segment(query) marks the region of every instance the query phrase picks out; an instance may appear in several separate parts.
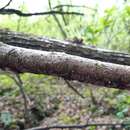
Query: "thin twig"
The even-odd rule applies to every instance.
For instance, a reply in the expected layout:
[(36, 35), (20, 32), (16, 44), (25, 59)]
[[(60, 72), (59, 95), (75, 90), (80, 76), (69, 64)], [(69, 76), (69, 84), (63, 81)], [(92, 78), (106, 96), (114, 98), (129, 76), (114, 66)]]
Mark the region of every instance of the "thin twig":
[(77, 91), (77, 89), (76, 89), (72, 86), (68, 80), (65, 80), (65, 81), (69, 88), (70, 88), (78, 95), (82, 98), (85, 98), (82, 94)]
[(52, 8), (54, 9), (66, 7), (77, 8), (85, 8), (90, 9), (94, 11), (98, 11), (95, 9), (87, 6), (79, 5), (74, 5), (64, 4), (60, 4), (62, 5), (58, 5)]
[(12, 1), (13, 0), (9, 0), (9, 1), (4, 7), (0, 8), (0, 10), (2, 10), (9, 6)]
[(28, 110), (28, 102), (29, 98), (28, 100), (27, 96), (24, 91), (23, 87), (23, 83), (21, 78), (19, 74), (15, 73), (15, 77), (10, 75), (9, 75), (15, 82), (18, 86), (21, 94), (23, 98), (24, 102), (24, 116), (27, 121), (29, 117)]
[[(65, 40), (66, 37), (67, 39), (67, 35), (62, 26), (59, 20), (55, 14), (53, 14), (54, 19), (56, 22)], [(51, 2), (52, 1), (48, 0), (48, 4), (49, 4), (50, 11), (53, 11), (51, 6)], [(62, 12), (62, 11), (61, 10), (61, 12)]]

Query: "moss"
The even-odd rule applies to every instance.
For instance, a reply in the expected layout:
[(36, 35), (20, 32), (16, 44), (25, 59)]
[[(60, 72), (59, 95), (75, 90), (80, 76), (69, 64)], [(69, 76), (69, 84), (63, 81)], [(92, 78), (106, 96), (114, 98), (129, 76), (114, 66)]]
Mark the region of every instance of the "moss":
[(67, 124), (72, 124), (76, 123), (79, 119), (79, 117), (77, 116), (72, 116), (66, 114), (66, 113), (62, 113), (59, 115), (59, 119), (62, 123)]

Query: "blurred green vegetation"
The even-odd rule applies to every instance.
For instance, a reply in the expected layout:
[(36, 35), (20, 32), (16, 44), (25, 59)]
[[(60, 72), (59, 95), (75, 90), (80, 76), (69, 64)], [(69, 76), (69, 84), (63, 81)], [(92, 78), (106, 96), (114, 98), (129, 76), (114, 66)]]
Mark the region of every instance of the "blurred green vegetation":
[[(19, 17), (15, 15), (8, 16), (4, 15), (5, 16), (1, 15), (0, 28), (6, 28), (17, 31), (43, 36), (51, 37), (53, 38), (66, 40), (67, 39), (72, 39), (75, 37), (79, 38), (83, 38), (86, 45), (93, 45), (97, 47), (108, 49), (117, 50), (123, 52), (130, 52), (130, 6), (126, 2), (120, 9), (115, 6), (109, 8), (104, 11), (103, 15), (99, 14), (97, 5), (94, 10), (89, 9), (85, 8), (69, 8), (69, 11), (80, 11), (85, 13), (85, 16), (78, 16), (68, 15), (60, 16), (56, 16), (61, 24), (63, 29), (67, 36), (66, 39), (63, 35), (53, 16), (50, 15), (46, 16), (22, 17)], [(91, 95), (88, 87), (84, 87), (84, 88), (80, 90), (88, 99), (89, 103), (87, 102), (86, 108), (87, 112), (92, 112), (98, 115), (105, 114), (109, 115), (113, 114), (115, 116), (120, 119), (130, 116), (130, 99), (129, 92), (127, 91), (111, 89), (101, 88), (97, 88), (93, 90), (94, 95), (95, 99), (102, 99), (97, 101), (100, 106), (96, 104), (92, 104), (91, 100)], [(46, 104), (46, 100), (48, 97), (52, 98), (57, 97), (64, 94), (68, 95), (73, 93), (67, 88), (63, 88), (64, 84), (60, 82), (58, 78), (50, 76), (42, 75), (29, 74), (25, 74), (21, 75), (24, 83), (24, 88), (26, 93), (38, 103), (36, 104), (40, 104), (41, 113)], [(4, 96), (9, 97), (16, 97), (20, 95), (18, 87), (15, 84), (13, 80), (6, 75), (0, 74), (0, 98)], [(63, 121), (64, 123), (69, 124), (74, 122), (80, 119), (66, 115), (66, 113), (60, 114), (58, 119)], [(21, 5), (20, 9), (27, 11), (26, 5)], [(105, 109), (105, 111), (101, 113), (101, 109)], [(68, 10), (68, 8), (64, 8), (64, 10)], [(60, 105), (60, 102), (57, 102), (57, 104)], [(94, 127), (90, 128), (93, 130)], [(56, 3), (60, 3), (59, 1)]]

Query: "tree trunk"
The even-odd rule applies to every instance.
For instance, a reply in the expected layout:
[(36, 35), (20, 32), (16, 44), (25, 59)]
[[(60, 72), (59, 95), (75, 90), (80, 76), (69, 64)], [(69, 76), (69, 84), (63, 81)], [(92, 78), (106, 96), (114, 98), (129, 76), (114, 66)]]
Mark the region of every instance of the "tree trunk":
[(4, 69), (8, 68), (16, 72), (20, 72), (23, 73), (27, 72), (39, 74), (45, 74), (57, 76), (62, 77), (65, 79), (70, 80), (77, 80), (81, 82), (91, 83), (92, 84), (101, 86), (112, 87), (122, 89), (130, 89), (130, 66), (127, 66), (109, 63), (102, 62), (100, 61), (92, 60), (85, 58), (77, 56), (70, 55), (65, 53), (57, 52), (50, 52), (37, 50), (29, 49), (18, 47), (11, 46), (6, 44), (0, 43), (0, 68)]

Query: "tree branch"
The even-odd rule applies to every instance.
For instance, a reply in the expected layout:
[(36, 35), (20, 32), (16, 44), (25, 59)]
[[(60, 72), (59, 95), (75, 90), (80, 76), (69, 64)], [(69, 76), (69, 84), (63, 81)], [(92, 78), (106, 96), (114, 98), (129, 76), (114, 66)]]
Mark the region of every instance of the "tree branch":
[(46, 51), (53, 51), (64, 52), (68, 54), (75, 55), (87, 58), (99, 60), (101, 61), (115, 63), (125, 65), (130, 65), (130, 55), (126, 53), (117, 52), (108, 50), (101, 49), (89, 47), (87, 46), (78, 45), (71, 42), (58, 40), (54, 39), (47, 38), (45, 37), (41, 37), (33, 36), (21, 33), (9, 31), (10, 30), (0, 30), (0, 41), (1, 41), (7, 44), (15, 46), (19, 46), (20, 47), (34, 49)]
[(0, 43), (0, 68), (4, 69), (8, 68), (14, 71), (22, 73), (29, 72), (29, 73), (42, 74), (52, 75), (61, 77), (67, 80), (77, 80), (81, 82), (83, 82), (90, 83), (95, 85), (121, 89), (130, 89), (130, 66), (127, 66), (109, 63), (102, 62), (95, 60), (91, 60), (89, 59), (71, 55), (59, 52), (52, 52), (36, 50), (22, 48), (18, 47), (10, 46), (6, 44)]
[(75, 12), (67, 12), (63, 11), (65, 12), (61, 11), (53, 11), (43, 12), (29, 13), (25, 13), (19, 10), (13, 9), (1, 9), (0, 12), (0, 14), (5, 15), (10, 15), (15, 14), (19, 16), (26, 17), (32, 16), (47, 15), (54, 15), (52, 14), (60, 15), (64, 15), (62, 14), (67, 15), (78, 15), (83, 16), (84, 14), (83, 13)]
[(122, 128), (126, 126), (130, 126), (130, 124), (121, 123), (113, 124), (115, 123), (111, 124), (106, 124), (104, 123), (100, 124), (96, 124), (92, 123), (94, 124), (79, 125), (63, 125), (59, 126), (59, 125), (47, 127), (37, 127), (26, 129), (27, 130), (45, 130), (58, 129), (83, 129), (87, 127), (94, 126), (116, 126), (114, 127), (118, 126), (122, 126), (120, 127)]

